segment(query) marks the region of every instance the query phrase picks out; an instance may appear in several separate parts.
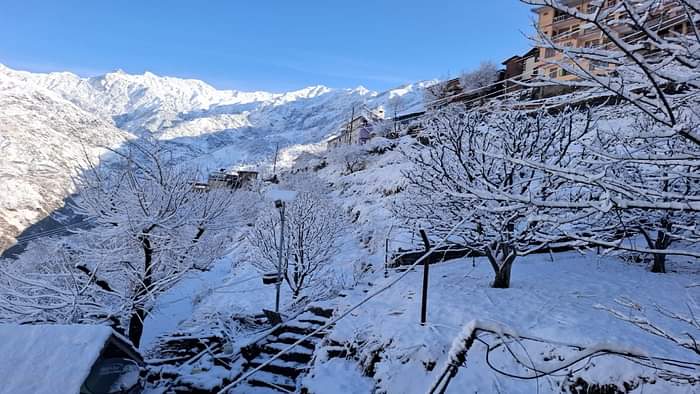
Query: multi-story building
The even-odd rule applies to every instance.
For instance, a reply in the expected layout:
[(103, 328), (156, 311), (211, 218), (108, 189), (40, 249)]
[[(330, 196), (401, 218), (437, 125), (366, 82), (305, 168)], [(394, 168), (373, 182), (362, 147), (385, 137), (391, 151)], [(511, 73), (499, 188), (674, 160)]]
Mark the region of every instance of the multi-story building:
[[(546, 6), (532, 9), (538, 16), (538, 29), (557, 46), (562, 47), (587, 48), (602, 48), (611, 47), (609, 41), (599, 29), (585, 22)], [(662, 34), (672, 32), (687, 34), (690, 26), (688, 19), (680, 5), (676, 0), (663, 0), (662, 4), (645, 25), (650, 27)], [(565, 80), (576, 79), (575, 75), (569, 74), (565, 69), (554, 63), (565, 62), (563, 54), (555, 49), (542, 47), (539, 54), (537, 66), (539, 75), (554, 79)], [(591, 13), (595, 12), (597, 6), (590, 0), (564, 0), (565, 4), (582, 12)], [(642, 36), (629, 25), (621, 23), (615, 25), (616, 32), (627, 41), (633, 41)], [(598, 62), (586, 62), (581, 65), (593, 73), (606, 73), (611, 69), (611, 65)], [(618, 4), (620, 0), (606, 0), (602, 3), (604, 8), (609, 8)], [(620, 19), (623, 15), (623, 11), (611, 14), (610, 19)]]

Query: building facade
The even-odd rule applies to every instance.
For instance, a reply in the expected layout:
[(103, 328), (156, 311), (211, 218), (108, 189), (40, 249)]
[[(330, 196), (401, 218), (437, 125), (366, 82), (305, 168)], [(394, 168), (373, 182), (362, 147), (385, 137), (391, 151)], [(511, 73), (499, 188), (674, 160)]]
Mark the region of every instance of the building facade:
[[(590, 48), (612, 48), (609, 39), (597, 28), (584, 21), (544, 5), (533, 10), (538, 16), (538, 30), (557, 47)], [(689, 22), (680, 4), (674, 0), (663, 0), (660, 7), (655, 11), (645, 24), (662, 35), (671, 33), (688, 34), (690, 26)], [(566, 62), (563, 53), (552, 48), (541, 47), (539, 51), (538, 61), (535, 65), (539, 75), (559, 80), (573, 80), (577, 77), (569, 73), (556, 63)], [(592, 14), (598, 9), (592, 0), (569, 0), (563, 2), (567, 7), (575, 8), (580, 12)], [(614, 24), (616, 32), (628, 42), (632, 42), (640, 37), (630, 25), (623, 23)], [(604, 74), (611, 70), (611, 65), (598, 62), (583, 61), (582, 66), (592, 73)], [(609, 9), (619, 4), (621, 0), (605, 0), (602, 5), (603, 9)], [(610, 21), (619, 20), (624, 14), (624, 10), (610, 14)]]

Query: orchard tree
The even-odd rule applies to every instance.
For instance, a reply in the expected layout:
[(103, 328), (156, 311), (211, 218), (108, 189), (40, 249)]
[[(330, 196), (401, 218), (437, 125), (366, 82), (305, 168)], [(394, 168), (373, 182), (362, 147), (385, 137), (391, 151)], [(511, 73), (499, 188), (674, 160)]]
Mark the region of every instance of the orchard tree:
[(599, 128), (597, 136), (586, 145), (594, 166), (571, 168), (552, 166), (546, 169), (539, 163), (527, 163), (555, 176), (594, 190), (581, 204), (608, 213), (605, 219), (628, 234), (639, 234), (646, 245), (638, 246), (624, 243), (624, 237), (605, 241), (602, 236), (571, 234), (582, 240), (601, 246), (653, 255), (652, 272), (665, 272), (666, 255), (700, 257), (690, 246), (698, 240), (697, 217), (700, 210), (700, 185), (696, 175), (700, 165), (700, 120), (698, 92), (700, 88), (700, 38), (697, 21), (700, 16), (700, 4), (695, 0), (680, 0), (675, 2), (622, 0), (617, 2), (592, 1), (587, 9), (579, 10), (560, 0), (523, 0), (528, 4), (551, 7), (556, 13), (578, 19), (588, 29), (597, 29), (601, 37), (599, 45), (591, 47), (565, 47), (541, 29), (536, 39), (536, 45), (558, 52), (561, 56), (550, 62), (563, 68), (576, 77), (569, 81), (554, 81), (544, 78), (544, 82), (563, 84), (589, 90), (590, 94), (605, 94), (619, 99), (629, 107), (622, 118), (635, 117), (634, 125)]
[(280, 236), (281, 224), (280, 211), (271, 208), (263, 211), (251, 232), (247, 235), (251, 246), (254, 265), (262, 272), (267, 273), (276, 272), (280, 254), (282, 255), (282, 276), (296, 299), (305, 290), (315, 291), (324, 285), (324, 276), (333, 275), (330, 264), (338, 251), (339, 243), (344, 227), (344, 220), (342, 210), (326, 198), (321, 197), (321, 191), (308, 189), (299, 191), (293, 201), (288, 202), (284, 209), (284, 227), (285, 239), (280, 251)]
[[(568, 204), (547, 204), (554, 197), (575, 199), (580, 190), (568, 189), (569, 182), (561, 182), (538, 169), (513, 162), (513, 158), (565, 166), (575, 158), (567, 155), (568, 147), (587, 132), (586, 116), (569, 112), (553, 118), (542, 113), (534, 117), (515, 111), (487, 115), (477, 110), (468, 110), (459, 105), (453, 105), (430, 113), (425, 121), (430, 142), (426, 148), (416, 144), (416, 150), (407, 153), (414, 166), (404, 174), (408, 183), (406, 201), (398, 207), (398, 211), (411, 225), (425, 227), (438, 236), (445, 235), (458, 223), (466, 219), (467, 224), (456, 232), (460, 242), (484, 253), (493, 267), (495, 276), (492, 287), (505, 288), (510, 286), (511, 268), (517, 257), (539, 250), (551, 242), (563, 240), (556, 237), (557, 230), (576, 218)], [(574, 129), (572, 120), (577, 116), (583, 119), (583, 130)], [(531, 200), (540, 201), (538, 205), (527, 204)], [(523, 201), (518, 197), (526, 195), (528, 200)]]
[[(598, 89), (613, 95), (638, 108), (665, 129), (659, 136), (667, 137), (676, 135), (700, 146), (700, 136), (698, 128), (696, 90), (700, 88), (700, 34), (697, 22), (700, 17), (700, 2), (696, 0), (679, 0), (672, 2), (657, 0), (634, 1), (626, 0), (611, 2), (592, 0), (587, 10), (580, 10), (561, 0), (521, 0), (530, 5), (550, 7), (554, 12), (577, 19), (588, 28), (593, 28), (600, 32), (601, 41), (597, 47), (570, 47), (552, 39), (548, 33), (539, 28), (535, 44), (562, 54), (562, 60), (549, 62), (558, 65), (578, 78), (568, 82), (558, 81), (572, 86)], [(684, 25), (688, 32), (684, 34), (675, 29)]]
[(349, 145), (344, 145), (332, 148), (328, 152), (329, 160), (332, 161), (341, 163), (344, 169), (344, 174), (349, 175), (365, 169), (367, 152), (363, 145), (351, 144)]
[(75, 236), (67, 239), (41, 239), (30, 243), (26, 251), (14, 259), (0, 259), (0, 322), (29, 323), (42, 322), (65, 323), (112, 323), (121, 314), (122, 300), (119, 295), (104, 283), (99, 286), (95, 284), (98, 280), (93, 273), (87, 275), (81, 270), (82, 264), (79, 260), (74, 248)]
[(134, 345), (139, 346), (144, 322), (159, 295), (173, 286), (192, 270), (204, 270), (231, 245), (230, 233), (240, 215), (240, 196), (236, 196), (232, 190), (224, 188), (213, 188), (203, 193), (193, 188), (193, 182), (198, 176), (196, 170), (175, 164), (168, 150), (156, 140), (142, 139), (128, 143), (124, 149), (115, 152), (116, 162), (106, 166), (92, 166), (77, 178), (78, 196), (76, 200), (76, 212), (90, 219), (94, 227), (81, 233), (84, 243), (78, 246), (83, 260), (83, 269), (98, 278), (126, 302), (128, 334)]
[(492, 62), (487, 61), (481, 63), (477, 69), (463, 73), (460, 78), (460, 82), (462, 89), (466, 91), (482, 88), (493, 84), (498, 81), (499, 73), (498, 67)]

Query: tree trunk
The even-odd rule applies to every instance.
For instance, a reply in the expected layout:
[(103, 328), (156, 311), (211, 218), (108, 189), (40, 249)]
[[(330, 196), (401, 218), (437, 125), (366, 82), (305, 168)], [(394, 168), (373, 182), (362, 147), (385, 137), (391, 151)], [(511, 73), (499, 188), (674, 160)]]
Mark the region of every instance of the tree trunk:
[(664, 254), (654, 254), (653, 259), (653, 264), (651, 270), (652, 273), (666, 273), (666, 269), (665, 265), (666, 255)]
[[(672, 230), (672, 222), (667, 218), (660, 219), (660, 227), (657, 233), (656, 239), (653, 241), (646, 231), (642, 231), (649, 247), (658, 250), (665, 250), (671, 245), (672, 241), (669, 235)], [(653, 253), (653, 262), (651, 272), (656, 273), (666, 273), (666, 254), (660, 253)]]
[(143, 333), (143, 329), (144, 323), (147, 313), (143, 307), (137, 307), (132, 313), (129, 323), (129, 338), (134, 346), (139, 349), (141, 337)]
[(147, 233), (140, 237), (144, 254), (144, 269), (142, 282), (139, 289), (136, 293), (136, 297), (137, 303), (134, 307), (129, 323), (129, 338), (137, 349), (140, 345), (140, 342), (143, 331), (143, 325), (148, 312), (142, 304), (143, 300), (141, 300), (151, 289), (153, 281), (153, 268), (152, 264), (153, 254), (153, 248)]
[(515, 249), (511, 245), (494, 243), (485, 248), (486, 255), (490, 262), (495, 273), (495, 277), (491, 287), (496, 288), (501, 288), (505, 289), (510, 287), (510, 282), (512, 266), (517, 256)]

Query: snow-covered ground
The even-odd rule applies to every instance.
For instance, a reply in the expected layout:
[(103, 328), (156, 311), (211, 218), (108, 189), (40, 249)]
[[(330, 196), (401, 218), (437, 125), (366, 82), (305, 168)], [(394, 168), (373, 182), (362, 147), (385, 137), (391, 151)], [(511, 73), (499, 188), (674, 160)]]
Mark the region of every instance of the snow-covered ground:
[[(623, 297), (633, 300), (649, 312), (649, 316), (671, 332), (681, 335), (686, 329), (678, 322), (655, 313), (652, 304), (674, 309), (690, 298), (699, 301), (700, 290), (697, 286), (700, 275), (697, 271), (688, 272), (686, 263), (673, 264), (679, 271), (662, 275), (650, 273), (645, 267), (625, 264), (614, 258), (570, 252), (553, 255), (532, 255), (515, 262), (511, 289), (493, 289), (488, 286), (493, 274), (485, 258), (462, 259), (431, 266), (428, 299), (428, 325), (420, 325), (422, 267), (410, 273), (404, 279), (339, 322), (330, 335), (331, 339), (346, 344), (355, 351), (358, 361), (353, 370), (342, 364), (330, 369), (325, 359), (318, 359), (307, 382), (312, 386), (320, 382), (345, 381), (362, 367), (373, 364), (375, 386), (381, 393), (426, 393), (445, 364), (452, 342), (466, 324), (474, 320), (502, 325), (521, 335), (542, 338), (553, 342), (585, 346), (607, 344), (614, 349), (633, 349), (643, 354), (698, 362), (697, 357), (663, 339), (643, 332), (632, 325), (614, 318), (608, 312), (595, 308), (598, 304), (614, 306), (613, 300)], [(526, 381), (509, 378), (492, 370), (484, 363), (484, 347), (475, 346), (451, 383), (448, 392), (491, 392), (514, 393), (559, 392), (562, 376)], [(655, 384), (641, 382), (638, 374), (654, 380), (650, 372), (616, 355), (597, 358), (578, 374), (591, 383), (616, 384), (621, 386), (624, 381), (639, 383), (635, 392), (654, 393), (693, 392), (694, 388), (679, 386), (657, 379)], [(338, 311), (343, 311), (368, 295), (364, 290), (376, 290), (395, 276), (362, 287), (337, 303)], [(519, 370), (512, 359), (497, 357), (495, 363), (507, 371), (524, 375), (533, 375)], [(536, 346), (529, 356), (536, 365), (547, 366)], [(565, 346), (554, 347), (566, 355)], [(372, 362), (372, 352), (377, 352), (378, 358)], [(584, 367), (584, 361), (574, 367)]]
[[(326, 152), (323, 140), (348, 118), (353, 106), (364, 102), (370, 109), (386, 105), (396, 96), (404, 97), (404, 112), (421, 109), (419, 83), (380, 94), (362, 88), (342, 90), (314, 87), (289, 93), (219, 91), (199, 81), (160, 77), (148, 73), (136, 76), (118, 72), (84, 80), (68, 73), (34, 74), (0, 68), (0, 83), (23, 88), (0, 96), (0, 114), (12, 119), (27, 119), (12, 126), (12, 140), (0, 135), (0, 148), (14, 148), (0, 174), (17, 182), (25, 168), (32, 168), (41, 176), (52, 175), (60, 184), (46, 186), (60, 192), (68, 183), (69, 166), (43, 173), (46, 163), (59, 160), (40, 149), (59, 150), (70, 162), (78, 153), (79, 138), (62, 151), (55, 142), (75, 129), (47, 135), (62, 118), (79, 125), (78, 134), (87, 133), (81, 125), (94, 124), (98, 133), (88, 135), (93, 145), (116, 143), (118, 138), (150, 132), (169, 142), (180, 158), (197, 164), (204, 169), (259, 163), (272, 155), (278, 142), (282, 148), (279, 159), (280, 177), (286, 183), (303, 174), (313, 174), (329, 185), (328, 195), (347, 214), (348, 222), (340, 253), (335, 258), (345, 296), (323, 301), (340, 314), (399, 275), (391, 270), (385, 278), (383, 266), (387, 241), (389, 250), (420, 244), (414, 234), (399, 229), (391, 208), (405, 187), (401, 173), (408, 164), (400, 151), (418, 142), (409, 136), (394, 140), (377, 138), (359, 149), (364, 165), (350, 174), (338, 152)], [(337, 323), (327, 338), (348, 347), (349, 357), (326, 359), (320, 352), (302, 384), (313, 392), (364, 393), (425, 393), (442, 371), (454, 340), (466, 326), (474, 322), (550, 342), (515, 341), (516, 354), (542, 369), (575, 357), (576, 351), (565, 344), (587, 347), (606, 346), (650, 355), (699, 362), (693, 354), (616, 318), (596, 305), (616, 307), (615, 299), (627, 298), (670, 332), (683, 335), (683, 325), (656, 312), (655, 305), (680, 312), (686, 300), (700, 301), (700, 273), (697, 267), (678, 259), (669, 264), (672, 272), (662, 275), (648, 273), (647, 267), (627, 264), (616, 257), (571, 253), (520, 257), (514, 266), (511, 289), (490, 289), (491, 269), (485, 259), (463, 259), (431, 266), (427, 326), (419, 325), (422, 270), (414, 272)], [(262, 285), (258, 272), (246, 260), (242, 241), (207, 272), (193, 273), (160, 297), (145, 323), (141, 349), (152, 350), (159, 337), (183, 330), (201, 328), (221, 317), (230, 319), (234, 315), (254, 315), (274, 305), (274, 286)], [(487, 365), (485, 344), (478, 342), (468, 351), (466, 363), (460, 367), (447, 392), (498, 392), (509, 393), (562, 392), (561, 383), (581, 377), (589, 383), (631, 384), (635, 393), (695, 392), (697, 387), (677, 386), (653, 375), (654, 371), (617, 356), (605, 355), (573, 365), (574, 374), (524, 380), (506, 377)], [(21, 187), (0, 217), (20, 228), (50, 210), (40, 191)], [(503, 345), (491, 353), (495, 366), (525, 377), (532, 373), (515, 362)], [(15, 140), (48, 136), (51, 143), (38, 140), (22, 149)], [(501, 339), (493, 334), (481, 333), (479, 339), (494, 345)], [(367, 264), (374, 268), (360, 278), (355, 268)], [(282, 296), (284, 309), (292, 303), (286, 284)], [(17, 199), (23, 207), (11, 206)], [(92, 110), (99, 116), (86, 116)], [(249, 332), (241, 332), (241, 341)]]

